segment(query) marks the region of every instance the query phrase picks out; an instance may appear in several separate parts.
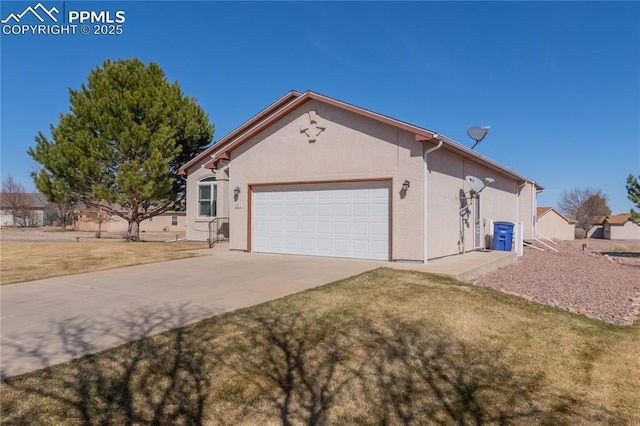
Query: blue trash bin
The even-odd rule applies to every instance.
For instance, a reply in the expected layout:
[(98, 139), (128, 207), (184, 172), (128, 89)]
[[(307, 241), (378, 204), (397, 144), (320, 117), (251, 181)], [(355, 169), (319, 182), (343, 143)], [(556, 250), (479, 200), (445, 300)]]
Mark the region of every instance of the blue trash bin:
[(504, 251), (511, 251), (513, 235), (514, 224), (509, 222), (494, 222), (493, 239), (493, 250)]

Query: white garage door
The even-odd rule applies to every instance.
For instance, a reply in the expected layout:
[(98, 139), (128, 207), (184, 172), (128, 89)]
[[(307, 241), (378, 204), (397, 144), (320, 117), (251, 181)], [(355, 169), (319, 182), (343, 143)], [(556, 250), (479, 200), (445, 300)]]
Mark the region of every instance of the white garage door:
[(371, 183), (262, 187), (254, 189), (253, 200), (253, 251), (261, 252), (389, 260), (389, 187), (387, 183)]

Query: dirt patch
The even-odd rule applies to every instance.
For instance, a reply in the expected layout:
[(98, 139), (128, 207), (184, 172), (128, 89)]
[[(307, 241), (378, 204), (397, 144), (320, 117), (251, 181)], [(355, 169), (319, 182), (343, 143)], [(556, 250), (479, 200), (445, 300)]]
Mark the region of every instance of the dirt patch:
[[(480, 277), (474, 281), (475, 285), (490, 287), (531, 300), (615, 324), (624, 325), (632, 324), (637, 318), (640, 306), (640, 241), (634, 240), (616, 241), (590, 240), (563, 241), (554, 246), (559, 253), (550, 250), (540, 251), (525, 247), (525, 254), (514, 264)], [(585, 251), (582, 247), (583, 243), (588, 243)]]

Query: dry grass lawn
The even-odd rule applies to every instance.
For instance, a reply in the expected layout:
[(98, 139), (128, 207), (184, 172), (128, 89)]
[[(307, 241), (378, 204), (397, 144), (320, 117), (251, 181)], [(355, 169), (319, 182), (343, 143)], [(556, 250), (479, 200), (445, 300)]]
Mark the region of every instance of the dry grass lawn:
[(126, 266), (192, 257), (197, 255), (186, 250), (207, 248), (204, 243), (182, 242), (173, 243), (153, 242), (132, 243), (121, 240), (104, 240), (87, 240), (79, 242), (24, 242), (2, 241), (0, 245), (1, 262), (0, 267), (0, 285), (8, 284), (46, 278), (122, 267)]
[[(487, 289), (468, 286), (445, 278), (413, 272), (381, 269), (255, 307), (220, 316), (77, 360), (1, 382), (3, 423), (51, 425), (78, 424), (224, 424), (232, 425), (309, 424), (453, 424), (591, 425), (612, 424), (640, 425), (640, 326), (617, 327)], [(123, 327), (145, 327), (178, 312), (134, 312), (123, 320)], [(83, 339), (69, 323), (66, 338)]]

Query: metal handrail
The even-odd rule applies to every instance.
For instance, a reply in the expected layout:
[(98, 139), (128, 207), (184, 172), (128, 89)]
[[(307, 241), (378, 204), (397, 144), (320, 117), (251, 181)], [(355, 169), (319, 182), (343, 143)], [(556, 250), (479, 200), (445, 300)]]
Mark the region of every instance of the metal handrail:
[(208, 241), (209, 245), (209, 248), (212, 248), (215, 244), (229, 240), (229, 217), (216, 217), (208, 223), (209, 235)]

